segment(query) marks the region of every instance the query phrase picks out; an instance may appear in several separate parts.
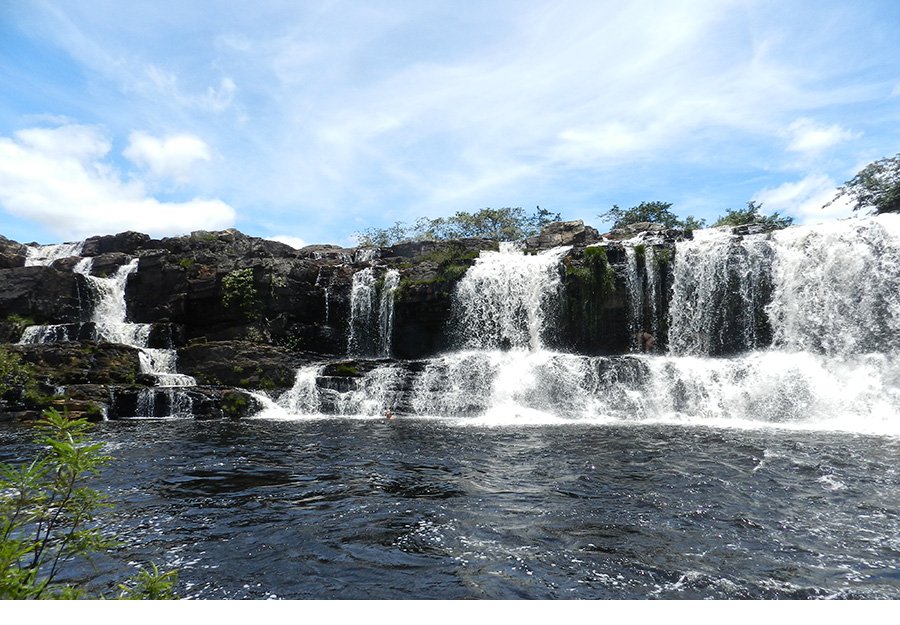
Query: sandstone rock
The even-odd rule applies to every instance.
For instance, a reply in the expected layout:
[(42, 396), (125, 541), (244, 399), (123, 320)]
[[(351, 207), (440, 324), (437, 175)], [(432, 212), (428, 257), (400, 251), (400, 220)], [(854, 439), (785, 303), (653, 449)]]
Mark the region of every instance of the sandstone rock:
[(26, 246), (6, 238), (0, 235), (0, 269), (4, 269), (24, 266), (27, 250)]

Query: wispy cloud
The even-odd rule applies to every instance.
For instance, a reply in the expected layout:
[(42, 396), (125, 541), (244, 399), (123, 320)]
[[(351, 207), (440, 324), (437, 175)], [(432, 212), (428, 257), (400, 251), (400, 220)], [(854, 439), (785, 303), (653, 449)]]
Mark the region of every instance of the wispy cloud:
[(770, 189), (762, 189), (753, 199), (761, 202), (768, 213), (776, 211), (793, 216), (802, 224), (817, 223), (838, 218), (845, 218), (854, 214), (851, 204), (846, 198), (835, 199), (838, 184), (828, 176), (821, 174), (811, 174), (797, 181), (787, 182)]
[[(837, 2), (788, 4), (750, 0), (674, 0), (670, 2), (504, 1), (465, 7), (449, 1), (387, 4), (341, 0), (325, 3), (263, 2), (216, 12), (191, 3), (153, 3), (139, 6), (87, 0), (77, 4), (50, 2), (18, 8), (22, 31), (67, 55), (79, 71), (54, 76), (51, 63), (38, 80), (56, 80), (71, 105), (55, 108), (57, 100), (47, 97), (38, 112), (107, 127), (113, 145), (130, 143), (126, 151), (148, 189), (164, 179), (242, 207), (240, 226), (268, 236), (291, 231), (306, 240), (341, 240), (354, 229), (487, 206), (553, 204), (567, 216), (595, 216), (601, 203), (688, 198), (705, 207), (740, 206), (750, 197), (819, 176), (844, 177), (849, 163), (893, 153), (900, 131), (885, 102), (885, 93), (900, 82), (896, 44), (863, 49), (851, 43), (862, 29), (893, 42), (888, 16), (900, 13), (890, 2), (871, 9)], [(0, 111), (0, 134), (12, 136), (18, 127)], [(173, 146), (165, 142), (180, 135), (203, 142)], [(119, 171), (121, 185), (135, 172)]]

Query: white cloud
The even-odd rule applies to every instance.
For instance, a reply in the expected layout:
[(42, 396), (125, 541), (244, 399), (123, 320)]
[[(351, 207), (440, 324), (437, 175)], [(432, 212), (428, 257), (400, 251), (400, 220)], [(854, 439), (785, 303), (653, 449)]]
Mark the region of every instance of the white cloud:
[(826, 126), (820, 125), (807, 118), (799, 118), (790, 124), (786, 132), (790, 139), (787, 150), (814, 156), (842, 142), (858, 138), (860, 134), (846, 129), (837, 124)]
[(186, 134), (170, 136), (161, 139), (142, 132), (133, 132), (130, 136), (128, 147), (123, 152), (124, 156), (140, 167), (146, 168), (154, 176), (160, 178), (170, 178), (181, 184), (187, 183), (190, 178), (190, 171), (197, 161), (209, 161), (211, 157), (209, 146), (199, 137)]
[(34, 220), (62, 238), (80, 238), (95, 234), (113, 233), (131, 229), (157, 236), (181, 233), (198, 229), (220, 229), (232, 226), (235, 219), (235, 210), (221, 200), (196, 198), (181, 202), (161, 201), (148, 195), (143, 184), (138, 180), (124, 181), (118, 171), (104, 159), (110, 151), (111, 143), (98, 128), (87, 126), (70, 125), (54, 128), (33, 128), (17, 132), (13, 137), (0, 137), (0, 202), (7, 211), (22, 218)]
[(854, 214), (850, 202), (843, 198), (825, 206), (834, 199), (837, 192), (837, 185), (834, 180), (824, 174), (810, 174), (798, 181), (785, 183), (771, 189), (764, 189), (755, 195), (753, 199), (763, 204), (765, 213), (777, 212), (794, 216), (800, 224), (817, 223), (850, 216)]
[(276, 241), (288, 245), (297, 249), (303, 248), (307, 245), (306, 241), (298, 237), (289, 235), (278, 235), (276, 236), (268, 237), (268, 240)]

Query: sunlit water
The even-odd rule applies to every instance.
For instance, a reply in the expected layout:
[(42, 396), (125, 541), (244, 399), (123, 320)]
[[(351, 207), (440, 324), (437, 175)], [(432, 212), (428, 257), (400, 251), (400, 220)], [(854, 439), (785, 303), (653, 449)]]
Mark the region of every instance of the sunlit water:
[[(202, 423), (191, 420), (103, 422), (95, 432), (116, 459), (95, 482), (116, 504), (105, 525), (123, 535), (126, 545), (116, 557), (100, 562), (101, 584), (131, 570), (126, 562), (151, 560), (180, 570), (182, 596), (198, 598), (900, 598), (900, 477), (897, 466), (900, 438), (771, 428), (739, 429), (668, 425), (566, 425), (519, 427), (480, 427), (474, 421), (426, 418), (329, 418)], [(0, 460), (18, 460), (30, 453), (28, 426), (4, 426), (0, 431)]]

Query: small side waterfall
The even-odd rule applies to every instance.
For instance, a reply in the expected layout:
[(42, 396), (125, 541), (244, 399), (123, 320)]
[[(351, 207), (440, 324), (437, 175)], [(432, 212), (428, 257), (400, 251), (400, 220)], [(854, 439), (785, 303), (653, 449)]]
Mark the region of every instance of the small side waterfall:
[[(94, 338), (83, 336), (83, 323), (70, 324), (31, 325), (25, 328), (18, 344), (39, 344), (76, 341), (82, 338)], [(56, 260), (80, 256), (85, 241), (76, 242), (28, 247), (26, 253), (25, 266), (51, 266)], [(79, 302), (81, 303), (82, 298), (79, 292)]]
[(128, 277), (137, 270), (139, 259), (135, 259), (120, 267), (111, 278), (101, 278), (90, 275), (92, 259), (86, 258), (79, 262), (75, 269), (87, 276), (99, 296), (98, 302), (94, 310), (93, 317), (99, 340), (132, 346), (141, 350), (140, 361), (142, 372), (152, 375), (157, 379), (157, 385), (163, 387), (187, 387), (197, 385), (193, 377), (176, 373), (177, 356), (174, 349), (147, 348), (152, 325), (148, 324), (135, 324), (127, 321), (125, 290)]
[(647, 245), (644, 249), (644, 259), (646, 282), (647, 288), (646, 292), (647, 304), (647, 309), (649, 316), (648, 330), (656, 338), (659, 333), (659, 317), (662, 306), (660, 300), (662, 295), (661, 282), (659, 263), (655, 247)]
[(54, 261), (66, 258), (80, 256), (85, 242), (82, 241), (68, 243), (44, 245), (40, 246), (28, 246), (26, 253), (25, 266), (50, 266)]
[(400, 281), (399, 271), (390, 268), (385, 274), (381, 290), (378, 315), (379, 325), (379, 345), (378, 356), (389, 357), (392, 351), (395, 295)]
[(635, 352), (640, 351), (640, 341), (638, 336), (644, 329), (644, 273), (640, 267), (638, 250), (640, 250), (640, 260), (644, 260), (645, 247), (625, 246), (626, 258), (626, 270), (625, 279), (629, 300), (629, 332), (631, 336), (631, 350)]
[(508, 348), (537, 350), (543, 348), (549, 307), (557, 300), (561, 281), (559, 265), (561, 257), (571, 248), (559, 247), (533, 255), (526, 255), (512, 243), (501, 243), (499, 252), (482, 251), (480, 256), (460, 281), (455, 292), (454, 313), (461, 346), (470, 349), (489, 349)]
[(348, 353), (360, 357), (387, 357), (391, 356), (394, 310), (394, 297), (400, 279), (398, 270), (388, 269), (379, 281), (373, 267), (368, 267), (353, 274), (351, 287)]
[(676, 246), (675, 276), (671, 302), (670, 351), (678, 355), (720, 355), (751, 350), (768, 344), (771, 331), (765, 311), (771, 292), (771, 269), (775, 252), (768, 234), (741, 236), (732, 235), (729, 228), (695, 231), (693, 240), (680, 242)]
[(363, 375), (351, 377), (343, 376), (329, 376), (320, 364), (299, 368), (293, 387), (278, 398), (275, 407), (270, 406), (263, 416), (304, 415), (309, 416), (329, 414), (344, 415), (383, 416), (386, 410), (396, 410), (403, 392), (404, 371), (396, 365), (381, 366)]

